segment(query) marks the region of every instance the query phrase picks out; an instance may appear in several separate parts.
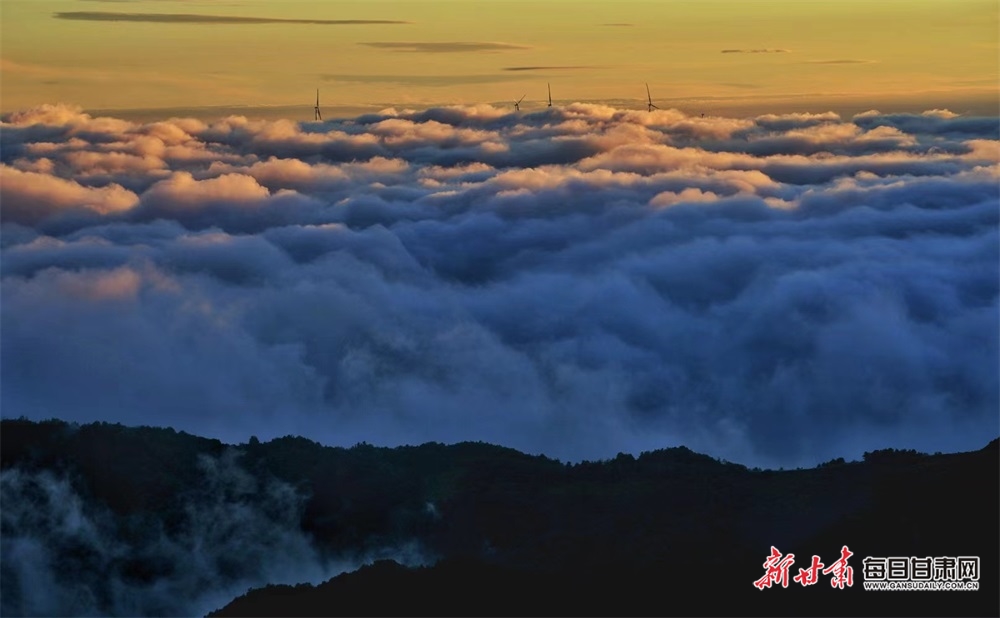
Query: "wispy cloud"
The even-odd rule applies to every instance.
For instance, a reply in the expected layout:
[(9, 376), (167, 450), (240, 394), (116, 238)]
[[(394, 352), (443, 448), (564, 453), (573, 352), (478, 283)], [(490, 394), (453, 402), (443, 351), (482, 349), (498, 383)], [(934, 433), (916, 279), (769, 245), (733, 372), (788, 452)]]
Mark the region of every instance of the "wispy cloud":
[(791, 50), (783, 49), (767, 49), (763, 48), (761, 49), (727, 49), (721, 50), (721, 53), (726, 54), (761, 54), (784, 53), (789, 53)]
[(478, 84), (502, 82), (516, 80), (517, 76), (496, 74), (420, 75), (401, 75), (331, 74), (322, 74), (322, 79), (329, 81), (360, 83), (385, 83), (431, 87), (440, 87), (464, 84)]
[(575, 70), (582, 70), (600, 68), (595, 66), (579, 65), (577, 66), (526, 66), (504, 67), (501, 70), (514, 72), (531, 71), (552, 71)]
[(423, 53), (457, 53), (468, 52), (526, 50), (531, 48), (530, 46), (493, 42), (362, 42), (361, 45), (400, 52)]
[(197, 14), (169, 13), (135, 13), (88, 11), (74, 11), (72, 12), (57, 12), (52, 15), (57, 19), (86, 21), (113, 22), (174, 23), (223, 24), (249, 25), (254, 24), (298, 24), (321, 25), (362, 25), (407, 24), (412, 22), (393, 20), (374, 20), (354, 19), (340, 20), (318, 19), (295, 19)]
[(854, 59), (835, 59), (833, 60), (826, 60), (806, 61), (805, 64), (834, 65), (868, 64), (873, 64), (877, 61)]
[(226, 91), (230, 97), (247, 97), (251, 91), (244, 89), (245, 83), (241, 76), (206, 76), (194, 74), (189, 72), (180, 74), (134, 69), (120, 69), (114, 70), (97, 67), (71, 67), (20, 62), (14, 61), (7, 58), (0, 58), (0, 72), (27, 76), (54, 83), (77, 83), (110, 84), (126, 81), (135, 84), (153, 84), (186, 89), (211, 89), (217, 92)]

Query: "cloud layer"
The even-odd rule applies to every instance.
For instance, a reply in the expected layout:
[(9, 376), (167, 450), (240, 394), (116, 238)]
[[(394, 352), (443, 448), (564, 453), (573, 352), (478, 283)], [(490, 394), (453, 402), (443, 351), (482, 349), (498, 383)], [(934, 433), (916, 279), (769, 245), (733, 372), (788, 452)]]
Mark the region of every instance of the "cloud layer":
[(790, 50), (782, 49), (776, 49), (758, 48), (756, 49), (727, 49), (721, 50), (721, 53), (726, 54), (760, 54), (783, 53), (788, 53)]
[(484, 84), (519, 80), (517, 76), (498, 74), (435, 74), (431, 75), (399, 74), (321, 74), (322, 79), (335, 82), (354, 83), (377, 83), (409, 85), (423, 87), (445, 87), (464, 84)]
[(477, 52), (492, 52), (530, 49), (529, 46), (495, 42), (362, 42), (361, 45), (398, 52), (421, 53), (454, 53)]
[(504, 71), (516, 72), (521, 71), (548, 71), (579, 70), (584, 70), (598, 68), (593, 66), (525, 66), (503, 67)]
[(405, 21), (357, 19), (338, 20), (324, 19), (299, 19), (197, 14), (167, 13), (136, 13), (88, 11), (54, 12), (53, 17), (57, 19), (84, 21), (157, 23), (174, 24), (180, 23), (189, 24), (193, 23), (218, 25), (289, 24), (330, 25), (370, 25), (403, 24), (410, 23)]
[(809, 464), (887, 446), (947, 451), (979, 447), (998, 433), (998, 158), (998, 121), (936, 110), (920, 115), (867, 113), (848, 120), (829, 114), (768, 115), (752, 119), (686, 116), (675, 110), (648, 112), (577, 104), (524, 114), (485, 106), (385, 112), (325, 123), (174, 119), (144, 124), (89, 116), (72, 107), (46, 106), (8, 116), (0, 128), (2, 223), (2, 414), (163, 425), (233, 441), (297, 433), (331, 444), (483, 440), (572, 460), (681, 444), (728, 459), (759, 465)]

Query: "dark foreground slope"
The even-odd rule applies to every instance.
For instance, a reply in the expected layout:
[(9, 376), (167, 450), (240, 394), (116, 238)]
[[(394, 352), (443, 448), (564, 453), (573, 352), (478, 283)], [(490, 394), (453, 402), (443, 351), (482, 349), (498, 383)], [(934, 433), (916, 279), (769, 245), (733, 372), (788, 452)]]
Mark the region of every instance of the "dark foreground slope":
[[(314, 586), (270, 586), (250, 591), (219, 610), (217, 615), (549, 614), (932, 615), (997, 615), (1000, 611), (998, 556), (1000, 511), (1000, 453), (997, 440), (978, 452), (943, 455), (878, 450), (856, 463), (834, 462), (811, 470), (755, 471), (678, 448), (574, 466), (485, 444), (426, 445), (391, 449), (361, 445), (348, 449), (324, 447), (299, 437), (235, 446), (163, 429), (2, 421), (0, 459), (4, 474), (46, 472), (66, 479), (86, 504), (110, 513), (120, 539), (147, 534), (151, 521), (167, 535), (186, 526), (194, 504), (206, 500), (205, 462), (229, 461), (249, 480), (224, 509), (269, 508), (254, 488), (289, 487), (300, 497), (292, 525), (323, 556), (361, 555), (373, 548), (417, 543), (431, 566), (407, 568), (385, 560)], [(864, 592), (862, 559), (867, 556), (980, 556), (980, 592)], [(772, 546), (796, 556), (790, 577), (817, 555), (829, 565), (846, 544), (853, 553), (854, 586), (843, 590), (832, 589), (826, 574), (813, 586), (754, 588)], [(126, 581), (153, 584), (167, 567), (144, 553), (94, 566), (78, 551), (72, 557), (77, 570), (55, 571), (53, 581), (96, 570), (95, 588), (116, 568)], [(4, 563), (4, 613), (19, 613), (10, 593), (17, 571)], [(237, 571), (245, 561), (218, 562)], [(283, 547), (268, 546), (277, 561)]]

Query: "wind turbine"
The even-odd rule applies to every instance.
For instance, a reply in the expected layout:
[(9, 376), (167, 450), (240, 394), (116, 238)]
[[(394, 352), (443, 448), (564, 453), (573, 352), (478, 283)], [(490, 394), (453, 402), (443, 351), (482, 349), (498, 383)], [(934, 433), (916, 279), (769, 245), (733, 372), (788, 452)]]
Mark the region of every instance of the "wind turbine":
[(651, 112), (655, 109), (660, 109), (652, 101), (648, 83), (646, 83), (647, 94), (648, 104), (648, 111)]
[(515, 102), (514, 105), (515, 111), (519, 111), (519, 106), (520, 102), (524, 99), (526, 95), (523, 95), (520, 99)]
[(548, 89), (548, 107), (552, 107), (551, 87), (549, 83), (547, 83)]
[(316, 103), (314, 109), (314, 120), (318, 121), (322, 121), (322, 117), (319, 105), (319, 91), (317, 88), (316, 95)]

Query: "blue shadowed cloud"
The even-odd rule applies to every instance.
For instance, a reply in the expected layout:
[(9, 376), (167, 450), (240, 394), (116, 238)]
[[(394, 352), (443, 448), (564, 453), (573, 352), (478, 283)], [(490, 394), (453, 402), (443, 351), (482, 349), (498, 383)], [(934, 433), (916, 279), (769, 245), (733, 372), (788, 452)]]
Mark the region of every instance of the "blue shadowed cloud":
[(998, 230), (998, 121), (933, 110), (923, 114), (788, 114), (736, 119), (576, 104), (531, 111), (482, 106), (384, 112), (329, 122), (176, 119), (142, 124), (90, 116), (67, 106), (47, 106), (7, 116), (0, 130), (2, 414), (164, 425), (234, 441), (296, 433), (332, 444), (484, 440), (569, 459), (604, 457), (678, 444), (753, 465), (805, 465), (888, 446), (948, 451), (975, 448), (998, 434)]

